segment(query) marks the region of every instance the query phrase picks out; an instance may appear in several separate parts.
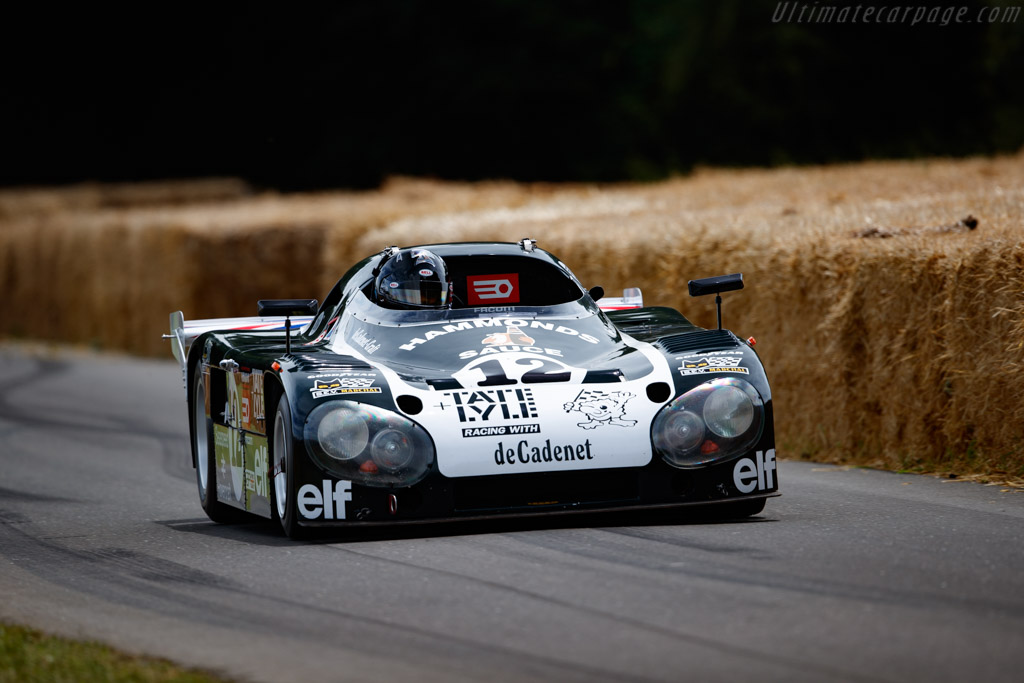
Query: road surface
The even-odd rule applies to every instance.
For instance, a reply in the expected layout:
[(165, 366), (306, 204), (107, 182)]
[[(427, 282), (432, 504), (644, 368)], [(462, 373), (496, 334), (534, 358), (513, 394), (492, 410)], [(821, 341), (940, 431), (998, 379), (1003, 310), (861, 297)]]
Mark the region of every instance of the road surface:
[(1024, 495), (974, 483), (796, 462), (779, 464), (783, 497), (770, 500), (764, 514), (743, 523), (700, 523), (675, 514), (607, 515), (497, 523), (449, 524), (302, 543), (289, 541), (268, 522), (219, 527), (202, 514), (188, 455), (187, 422), (180, 372), (173, 361), (161, 361), (0, 345), (0, 618), (71, 636), (102, 640), (129, 651), (157, 655), (247, 681), (407, 680), (446, 681), (713, 681), (717, 680), (896, 681), (1020, 680), (1024, 629)]

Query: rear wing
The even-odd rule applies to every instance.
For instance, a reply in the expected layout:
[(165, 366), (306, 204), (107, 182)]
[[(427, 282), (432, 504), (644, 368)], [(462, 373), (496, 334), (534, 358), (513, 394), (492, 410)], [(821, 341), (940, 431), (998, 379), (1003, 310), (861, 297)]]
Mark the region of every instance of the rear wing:
[(187, 368), (188, 351), (195, 339), (206, 332), (217, 331), (257, 331), (264, 332), (285, 331), (286, 321), (290, 321), (290, 331), (296, 331), (305, 328), (312, 321), (314, 316), (267, 316), (209, 319), (185, 321), (181, 310), (170, 314), (170, 333), (162, 336), (171, 341), (172, 353), (181, 366), (184, 378)]
[(643, 298), (640, 288), (632, 287), (623, 289), (623, 297), (602, 297), (598, 302), (598, 307), (605, 311), (611, 311), (635, 309), (643, 307)]

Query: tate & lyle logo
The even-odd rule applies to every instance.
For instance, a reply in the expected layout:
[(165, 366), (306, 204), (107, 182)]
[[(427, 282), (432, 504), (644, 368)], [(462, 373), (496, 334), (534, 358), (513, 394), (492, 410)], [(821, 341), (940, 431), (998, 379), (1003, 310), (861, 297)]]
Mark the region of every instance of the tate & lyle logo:
[(465, 423), (536, 418), (538, 414), (532, 390), (527, 387), (517, 389), (503, 389), (447, 392), (444, 397), (452, 399), (453, 403), (448, 405), (444, 400), (437, 406), (443, 410), (449, 407), (454, 407), (460, 422)]

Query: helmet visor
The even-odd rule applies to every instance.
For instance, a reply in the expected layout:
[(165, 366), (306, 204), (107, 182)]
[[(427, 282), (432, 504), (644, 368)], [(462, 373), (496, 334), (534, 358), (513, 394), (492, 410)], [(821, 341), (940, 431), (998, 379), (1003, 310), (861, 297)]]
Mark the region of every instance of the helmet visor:
[(448, 294), (448, 286), (446, 282), (424, 280), (399, 281), (388, 282), (389, 296), (392, 300), (406, 304), (420, 306), (443, 306), (447, 304)]

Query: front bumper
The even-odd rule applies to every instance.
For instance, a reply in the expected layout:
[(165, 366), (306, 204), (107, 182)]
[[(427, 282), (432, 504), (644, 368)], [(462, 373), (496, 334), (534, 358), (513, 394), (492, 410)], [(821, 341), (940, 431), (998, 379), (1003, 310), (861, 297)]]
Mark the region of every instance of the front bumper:
[[(493, 519), (619, 510), (641, 510), (713, 505), (758, 500), (779, 495), (773, 450), (756, 452), (727, 462), (699, 469), (687, 470), (676, 469), (657, 459), (642, 467), (452, 478), (435, 471), (418, 484), (405, 488), (377, 488), (342, 482), (350, 493), (329, 518), (321, 514), (310, 516), (300, 515), (300, 525), (309, 527), (401, 524), (453, 520)], [(338, 484), (309, 463), (310, 484), (326, 491), (334, 490)]]

